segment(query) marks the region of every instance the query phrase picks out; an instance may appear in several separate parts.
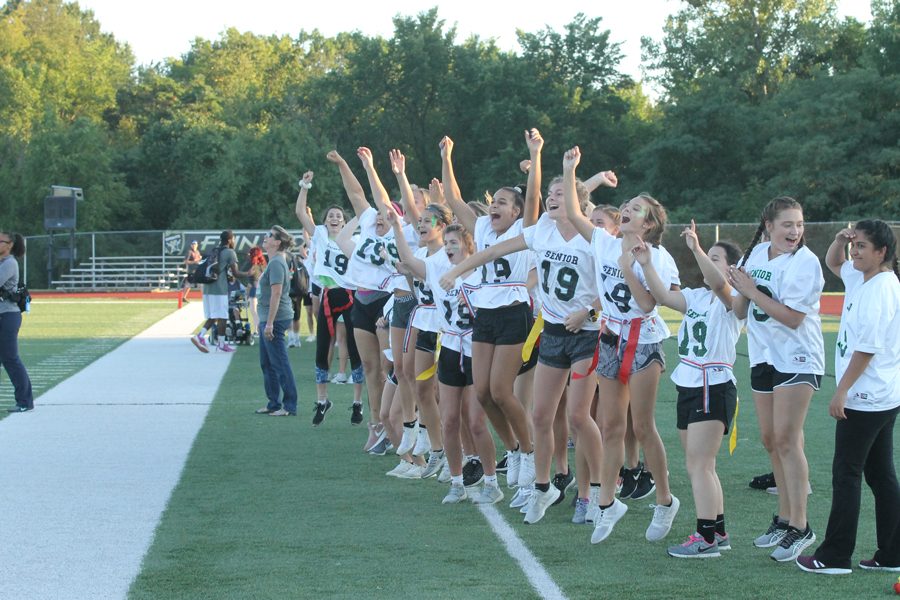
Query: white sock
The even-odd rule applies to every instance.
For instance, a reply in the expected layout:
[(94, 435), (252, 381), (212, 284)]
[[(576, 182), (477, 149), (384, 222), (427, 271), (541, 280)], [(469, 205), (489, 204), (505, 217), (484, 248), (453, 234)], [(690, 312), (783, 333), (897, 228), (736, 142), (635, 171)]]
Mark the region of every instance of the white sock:
[(485, 485), (497, 486), (497, 479), (496, 475), (492, 476), (489, 476), (485, 475), (484, 477), (484, 481)]
[(462, 486), (463, 484), (463, 477), (464, 476), (461, 475), (457, 476), (451, 476), (451, 485), (457, 485)]

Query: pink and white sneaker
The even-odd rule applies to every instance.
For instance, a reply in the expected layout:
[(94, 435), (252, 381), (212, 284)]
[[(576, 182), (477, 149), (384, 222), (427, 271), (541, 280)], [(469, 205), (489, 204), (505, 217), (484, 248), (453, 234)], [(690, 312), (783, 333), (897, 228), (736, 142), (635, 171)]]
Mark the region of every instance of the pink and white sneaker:
[(236, 349), (232, 346), (228, 344), (223, 342), (217, 346), (217, 350), (221, 352), (232, 353), (230, 352), (235, 352)]
[(209, 348), (206, 341), (200, 332), (196, 336), (192, 336), (191, 341), (196, 348), (203, 353), (209, 353)]

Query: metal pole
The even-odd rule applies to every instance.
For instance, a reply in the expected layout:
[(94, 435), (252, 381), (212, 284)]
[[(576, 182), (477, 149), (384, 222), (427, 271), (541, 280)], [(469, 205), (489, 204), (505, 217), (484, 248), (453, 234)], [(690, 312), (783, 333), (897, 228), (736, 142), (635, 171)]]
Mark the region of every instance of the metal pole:
[(91, 243), (92, 283), (92, 290), (96, 291), (96, 257), (95, 234), (93, 231), (91, 234)]
[(716, 244), (719, 241), (720, 237), (720, 225), (717, 223), (715, 227), (715, 240)]

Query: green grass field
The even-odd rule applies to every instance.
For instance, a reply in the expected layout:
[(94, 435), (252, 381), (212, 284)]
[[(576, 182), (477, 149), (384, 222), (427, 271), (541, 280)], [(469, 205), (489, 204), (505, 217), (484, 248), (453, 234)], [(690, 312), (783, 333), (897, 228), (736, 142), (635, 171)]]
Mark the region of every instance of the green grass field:
[[(441, 506), (446, 487), (434, 481), (399, 480), (383, 476), (396, 462), (396, 457), (371, 457), (360, 452), (367, 430), (349, 425), (351, 385), (329, 387), (335, 405), (321, 428), (310, 425), (314, 395), (312, 343), (291, 352), (301, 397), (299, 418), (282, 420), (252, 414), (264, 402), (256, 348), (241, 348), (235, 356), (195, 444), (129, 597), (136, 599), (179, 598), (527, 598), (537, 596), (474, 505)], [(733, 457), (723, 448), (718, 468), (726, 496), (726, 516), (734, 550), (709, 561), (679, 561), (666, 556), (666, 545), (682, 541), (694, 529), (693, 503), (675, 427), (675, 389), (666, 378), (658, 399), (657, 422), (668, 451), (672, 487), (683, 503), (672, 532), (665, 542), (650, 545), (642, 536), (652, 514), (647, 501), (628, 501), (630, 510), (607, 542), (592, 547), (589, 527), (572, 525), (568, 502), (550, 510), (541, 523), (528, 527), (504, 502), (497, 507), (568, 597), (664, 598), (679, 595), (769, 598), (877, 597), (888, 594), (896, 576), (857, 571), (847, 578), (822, 577), (803, 573), (792, 564), (777, 564), (750, 542), (768, 526), (777, 498), (746, 486), (752, 476), (771, 470), (758, 433), (750, 392), (746, 357), (739, 357), (737, 372), (740, 393), (739, 444)], [(834, 425), (826, 410), (836, 382), (826, 375), (822, 390), (815, 395), (805, 430), (814, 493), (809, 499), (810, 523), (822, 539), (830, 506), (830, 474)], [(871, 496), (864, 491), (856, 560), (872, 556), (875, 544)], [(832, 373), (835, 319), (825, 322), (828, 373)], [(675, 356), (674, 339), (667, 341), (667, 356)], [(738, 351), (747, 353), (743, 339)]]
[[(233, 360), (160, 525), (141, 572), (130, 590), (130, 598), (274, 598), (297, 597), (448, 598), (469, 597), (536, 598), (526, 579), (474, 505), (441, 506), (446, 487), (435, 482), (398, 480), (383, 476), (397, 461), (391, 457), (371, 457), (360, 452), (366, 429), (349, 425), (351, 386), (330, 386), (334, 408), (320, 429), (311, 428), (313, 347), (311, 343), (291, 352), (301, 396), (299, 419), (274, 419), (251, 414), (263, 401), (256, 348), (241, 347)], [(827, 578), (802, 573), (791, 564), (776, 564), (749, 543), (765, 526), (777, 503), (773, 496), (747, 488), (749, 478), (770, 469), (760, 442), (748, 386), (747, 358), (741, 358), (737, 372), (742, 402), (739, 424), (739, 445), (733, 457), (723, 449), (718, 468), (726, 493), (726, 514), (735, 549), (712, 561), (678, 561), (665, 556), (665, 545), (678, 542), (694, 528), (693, 504), (674, 425), (674, 390), (666, 380), (661, 387), (656, 421), (667, 445), (673, 489), (683, 506), (667, 542), (651, 544), (642, 535), (651, 515), (647, 501), (628, 501), (631, 510), (606, 543), (591, 547), (589, 527), (571, 525), (568, 503), (550, 510), (540, 525), (524, 526), (518, 513), (499, 504), (500, 511), (568, 597), (671, 597), (687, 588), (745, 598), (783, 597), (786, 584), (797, 598), (888, 596), (895, 576), (857, 571), (851, 577)], [(21, 356), (31, 373), (37, 396), (175, 309), (171, 302), (46, 301), (39, 301), (25, 317), (20, 339)], [(830, 506), (830, 470), (834, 425), (826, 410), (835, 381), (827, 375), (807, 418), (806, 437), (814, 493), (810, 498), (810, 522), (822, 539)], [(865, 488), (856, 559), (869, 557), (875, 549), (872, 501)], [(824, 322), (829, 374), (837, 320)], [(0, 407), (13, 403), (5, 375)], [(674, 357), (674, 340), (668, 341), (667, 354)]]
[[(31, 311), (24, 315), (19, 337), (20, 357), (28, 370), (36, 397), (83, 368), (155, 322), (175, 310), (174, 301), (113, 301), (98, 299), (57, 300), (37, 297), (31, 304)], [(0, 419), (7, 416), (6, 408), (14, 404), (13, 391), (4, 371), (0, 391)]]

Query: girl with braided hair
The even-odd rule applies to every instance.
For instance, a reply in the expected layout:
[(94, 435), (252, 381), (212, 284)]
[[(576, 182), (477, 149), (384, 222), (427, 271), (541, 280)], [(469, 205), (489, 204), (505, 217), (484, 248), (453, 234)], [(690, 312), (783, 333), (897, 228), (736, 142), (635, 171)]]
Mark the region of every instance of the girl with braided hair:
[[(814, 542), (815, 536), (807, 522), (808, 465), (803, 446), (803, 425), (814, 392), (819, 389), (824, 370), (824, 347), (819, 310), (824, 280), (819, 260), (804, 244), (804, 225), (802, 207), (794, 198), (779, 197), (768, 203), (764, 209), (755, 235), (739, 264), (729, 269), (729, 284), (739, 292), (732, 305), (738, 318), (746, 318), (752, 389), (763, 443), (770, 457), (778, 491), (778, 510), (766, 532), (755, 539), (754, 544), (761, 548), (774, 548), (770, 557), (779, 562), (795, 560), (805, 548)], [(758, 242), (765, 231), (768, 241)]]

